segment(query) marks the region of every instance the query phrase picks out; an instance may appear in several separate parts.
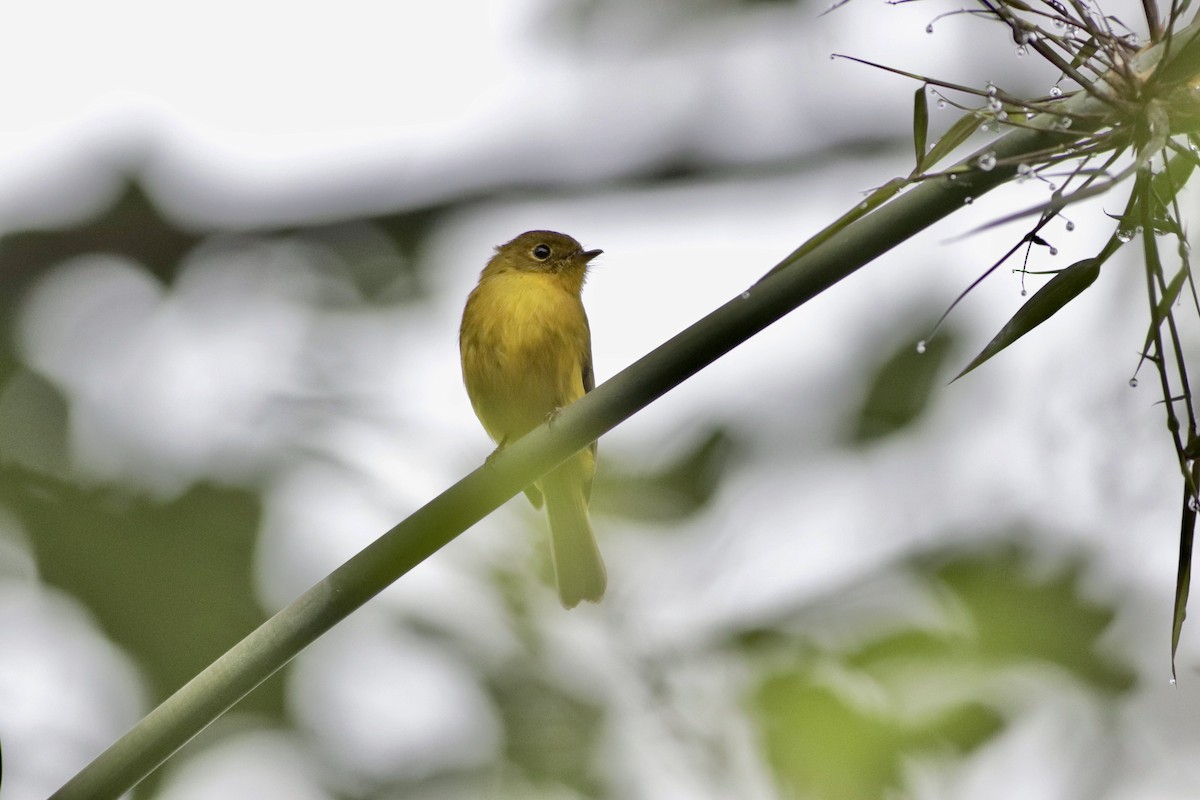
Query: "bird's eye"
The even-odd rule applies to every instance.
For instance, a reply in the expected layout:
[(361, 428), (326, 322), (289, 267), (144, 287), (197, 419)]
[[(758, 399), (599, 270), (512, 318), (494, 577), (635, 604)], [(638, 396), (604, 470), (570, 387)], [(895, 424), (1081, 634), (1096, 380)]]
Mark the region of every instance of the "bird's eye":
[(534, 258), (540, 261), (544, 261), (550, 257), (551, 253), (551, 248), (545, 244), (539, 244), (533, 248), (532, 253)]

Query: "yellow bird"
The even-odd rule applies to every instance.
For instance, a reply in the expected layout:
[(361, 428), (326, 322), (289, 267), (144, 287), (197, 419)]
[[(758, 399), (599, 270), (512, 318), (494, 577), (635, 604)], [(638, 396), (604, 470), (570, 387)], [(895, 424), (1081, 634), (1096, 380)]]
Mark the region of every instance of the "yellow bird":
[[(500, 448), (525, 434), (594, 387), (590, 330), (581, 295), (589, 263), (603, 251), (584, 249), (573, 237), (550, 231), (528, 231), (497, 248), (466, 303), (460, 331), (460, 344), (463, 378), (471, 403), (485, 430)], [(526, 493), (537, 508), (544, 495), (551, 534), (551, 553), (561, 602), (568, 610), (583, 600), (600, 601), (607, 585), (606, 571), (592, 531), (588, 511), (596, 449), (594, 443), (537, 481)]]

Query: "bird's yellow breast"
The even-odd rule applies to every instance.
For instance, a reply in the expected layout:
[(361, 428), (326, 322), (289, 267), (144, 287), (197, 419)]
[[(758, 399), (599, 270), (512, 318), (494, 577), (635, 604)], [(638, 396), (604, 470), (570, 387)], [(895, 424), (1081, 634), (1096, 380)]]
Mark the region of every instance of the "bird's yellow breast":
[(468, 299), (460, 334), (463, 375), (468, 394), (476, 412), (490, 436), (499, 444), (522, 436), (556, 410), (581, 397), (585, 391), (583, 376), (585, 368), (590, 371), (591, 360), (589, 327), (579, 294), (554, 274), (524, 271), (507, 271), (484, 277)]

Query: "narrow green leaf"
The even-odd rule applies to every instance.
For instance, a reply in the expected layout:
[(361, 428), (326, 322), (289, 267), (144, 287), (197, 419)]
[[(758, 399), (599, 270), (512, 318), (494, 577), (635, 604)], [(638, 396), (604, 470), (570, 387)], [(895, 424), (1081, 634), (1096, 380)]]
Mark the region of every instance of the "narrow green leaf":
[(1191, 30), (1186, 34), (1176, 34), (1170, 51), (1164, 56), (1164, 60), (1153, 76), (1155, 83), (1161, 86), (1184, 82), (1195, 74), (1200, 64), (1200, 31)]
[(919, 170), (923, 172), (936, 164), (969, 138), (979, 127), (984, 122), (983, 117), (972, 114), (966, 114), (954, 123), (946, 132), (929, 150), (920, 162)]
[(1143, 360), (1150, 351), (1151, 344), (1162, 323), (1168, 316), (1173, 305), (1176, 301), (1188, 277), (1188, 268), (1181, 268), (1165, 289), (1164, 293), (1153, 310), (1150, 324), (1142, 350)]
[(922, 85), (914, 94), (914, 105), (913, 126), (914, 144), (916, 159), (916, 169), (918, 174), (924, 161), (926, 150), (929, 118), (928, 103), (928, 91), (926, 85)]
[(1179, 191), (1186, 183), (1196, 165), (1196, 154), (1182, 147), (1169, 158), (1165, 169), (1159, 171), (1152, 177), (1152, 187), (1154, 195), (1166, 204), (1177, 195)]
[(1030, 298), (988, 344), (953, 380), (961, 378), (1045, 321), (1092, 284), (1098, 276), (1102, 260), (1094, 257), (1076, 262), (1058, 273)]
[[(1175, 659), (1183, 623), (1186, 616), (1186, 608), (1189, 594), (1193, 544), (1197, 513), (1195, 509), (1195, 500), (1190, 495), (1189, 489), (1185, 485), (1181, 528), (1177, 580), (1173, 613), (1171, 640), (1171, 659), (1173, 680), (1175, 676)], [(1200, 471), (1194, 467), (1193, 475)]]
[(1090, 62), (1092, 58), (1099, 50), (1099, 45), (1093, 36), (1076, 53), (1072, 59), (1070, 66), (1074, 69), (1079, 67), (1086, 63)]
[(897, 177), (877, 188), (861, 202), (805, 242), (796, 250), (767, 273), (764, 278), (790, 265), (793, 261), (814, 250), (841, 230), (892, 198), (902, 189), (911, 183), (910, 179)]

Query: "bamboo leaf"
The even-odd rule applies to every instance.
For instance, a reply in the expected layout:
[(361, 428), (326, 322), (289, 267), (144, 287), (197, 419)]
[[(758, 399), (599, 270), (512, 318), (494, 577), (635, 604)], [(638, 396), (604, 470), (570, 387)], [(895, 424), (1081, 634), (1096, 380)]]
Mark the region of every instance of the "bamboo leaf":
[(979, 128), (983, 121), (983, 117), (972, 114), (966, 114), (954, 123), (946, 132), (928, 151), (920, 163), (920, 171), (924, 171), (933, 166), (964, 142)]
[[(1195, 507), (1196, 502), (1185, 485), (1181, 529), (1178, 568), (1172, 623), (1171, 646), (1172, 679), (1175, 679), (1175, 659), (1183, 623), (1186, 617), (1186, 609), (1190, 588), (1192, 554), (1195, 526), (1197, 514)], [(1193, 475), (1198, 471), (1193, 467)]]
[(1166, 168), (1154, 174), (1151, 182), (1154, 196), (1165, 204), (1175, 197), (1179, 191), (1186, 183), (1197, 163), (1197, 154), (1189, 149), (1181, 147), (1174, 150), (1173, 156), (1168, 160)]
[(928, 91), (926, 85), (922, 85), (914, 94), (913, 134), (916, 159), (916, 172), (920, 171), (925, 157), (927, 141), (929, 117), (928, 104)]
[(1094, 257), (1079, 261), (1061, 271), (1031, 297), (977, 356), (953, 380), (959, 379), (1004, 349), (1049, 318), (1093, 283), (1098, 276), (1102, 260)]
[(801, 257), (813, 251), (840, 231), (864, 216), (893, 197), (902, 189), (911, 183), (910, 179), (896, 177), (875, 189), (862, 201), (825, 228), (813, 236), (793, 252), (789, 257), (766, 273), (765, 278), (786, 267), (793, 260)]
[(1079, 50), (1074, 56), (1070, 64), (1072, 69), (1078, 68), (1091, 61), (1092, 57), (1099, 51), (1099, 45), (1093, 36)]
[(1150, 351), (1151, 344), (1155, 337), (1155, 333), (1169, 314), (1172, 307), (1178, 298), (1188, 276), (1187, 268), (1181, 268), (1166, 288), (1162, 296), (1153, 311), (1150, 324), (1142, 350), (1143, 360)]

